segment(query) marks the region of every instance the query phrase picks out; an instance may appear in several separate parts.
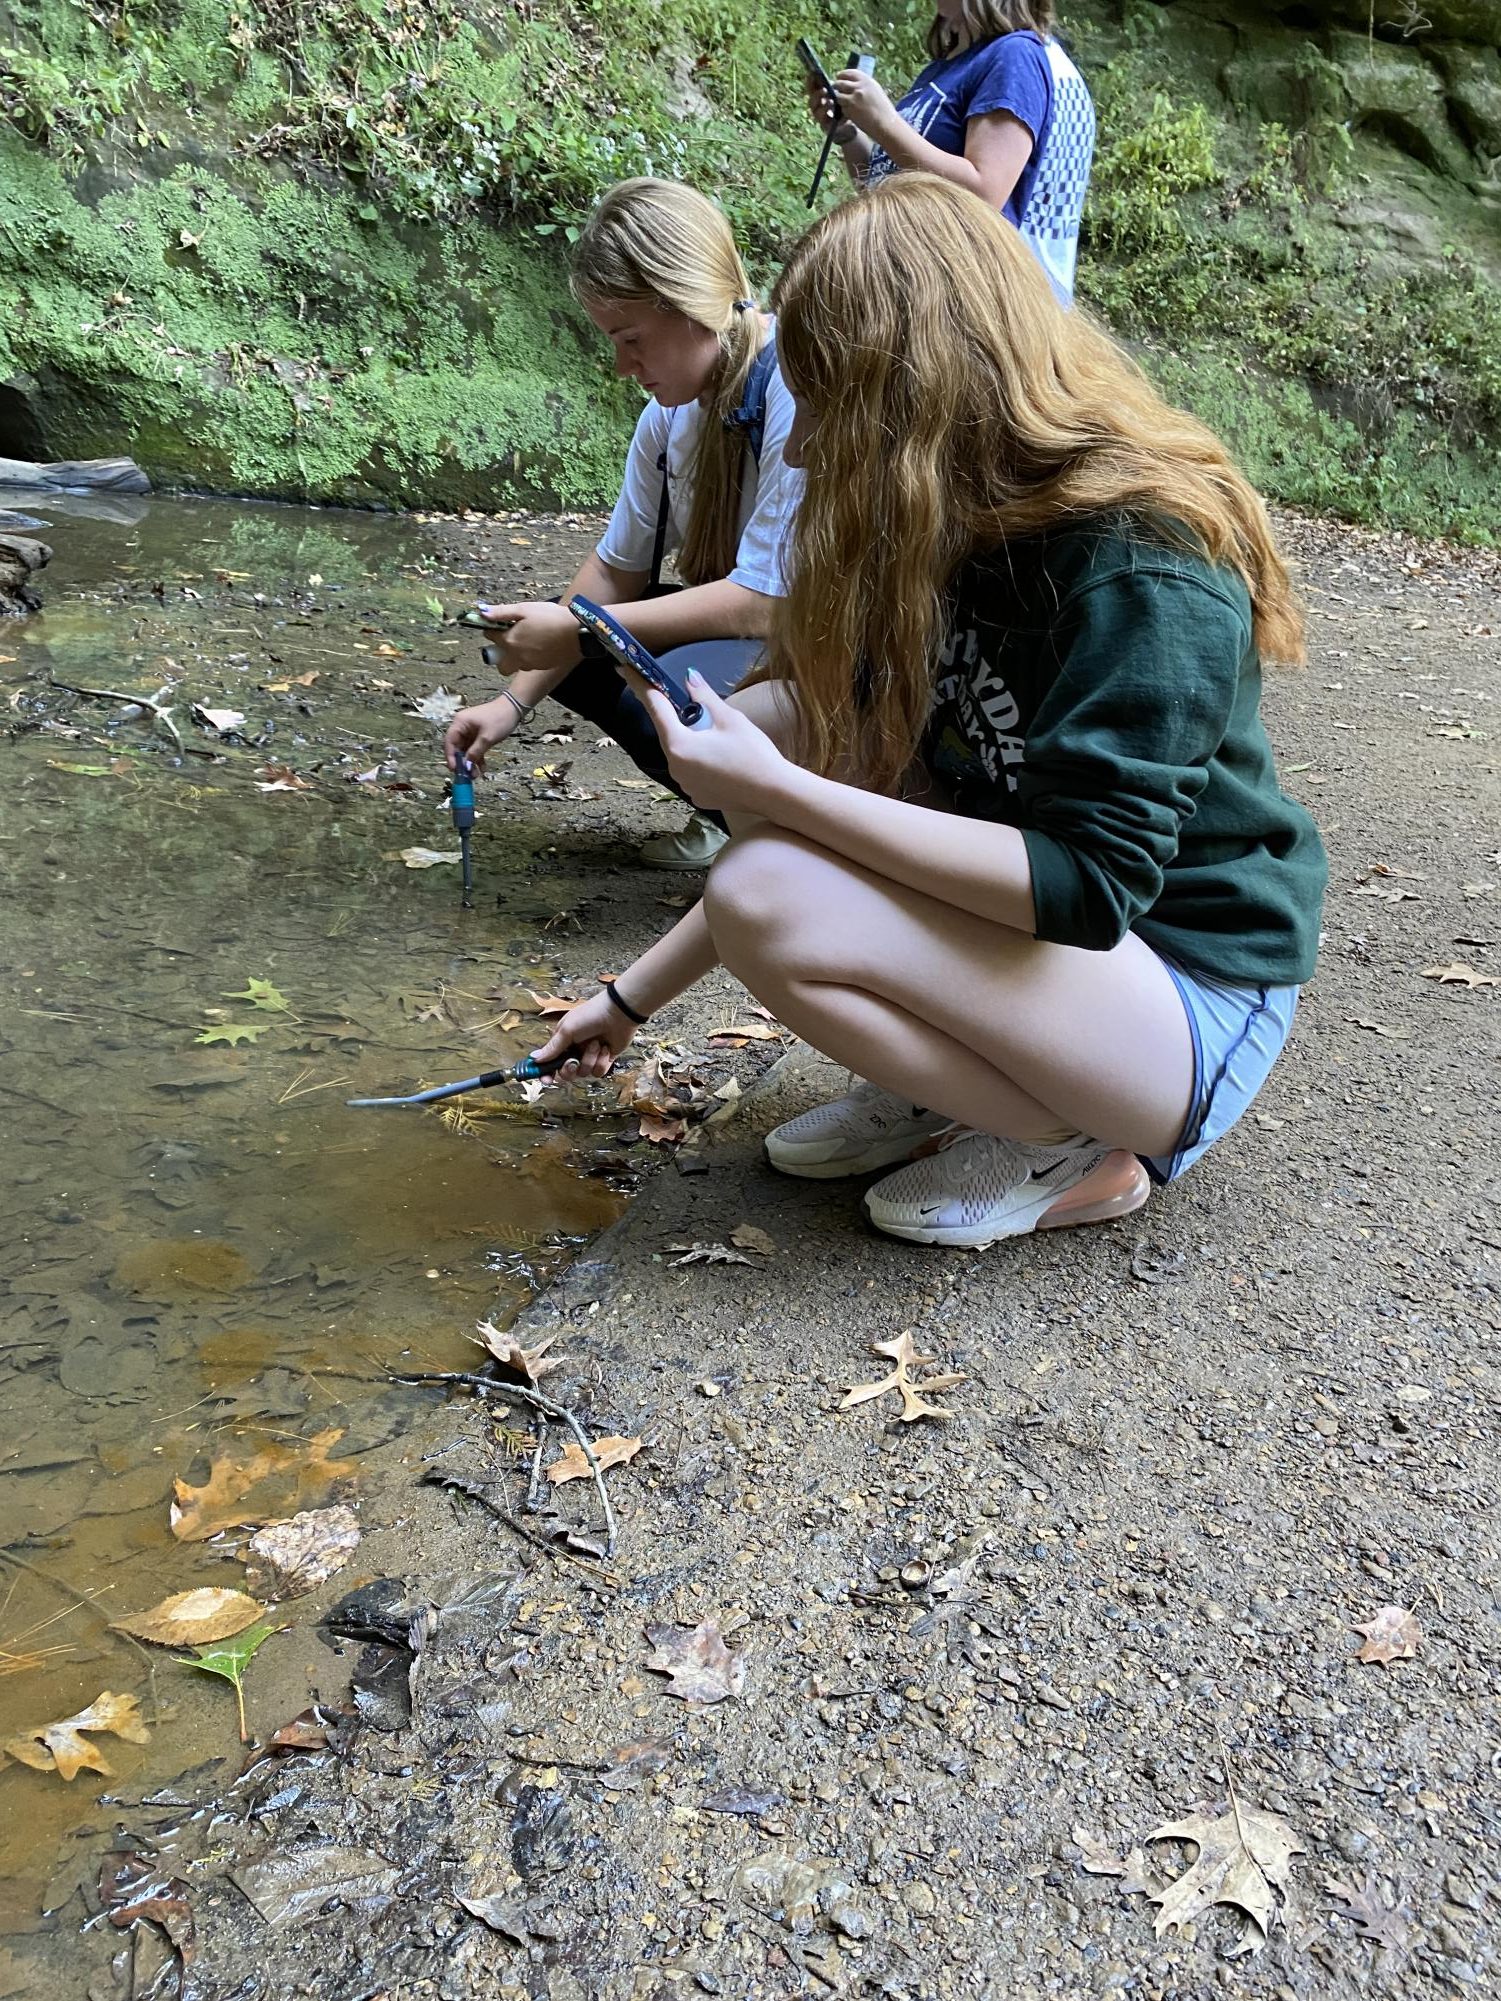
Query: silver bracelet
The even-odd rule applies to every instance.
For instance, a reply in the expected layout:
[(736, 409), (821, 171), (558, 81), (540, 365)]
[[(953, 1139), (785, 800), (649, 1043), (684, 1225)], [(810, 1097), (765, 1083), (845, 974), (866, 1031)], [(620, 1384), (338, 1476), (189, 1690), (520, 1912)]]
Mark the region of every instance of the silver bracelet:
[(528, 705), (509, 689), (503, 687), (499, 692), (501, 697), (510, 702), (517, 712), (521, 723), (529, 723), (536, 712), (537, 705)]

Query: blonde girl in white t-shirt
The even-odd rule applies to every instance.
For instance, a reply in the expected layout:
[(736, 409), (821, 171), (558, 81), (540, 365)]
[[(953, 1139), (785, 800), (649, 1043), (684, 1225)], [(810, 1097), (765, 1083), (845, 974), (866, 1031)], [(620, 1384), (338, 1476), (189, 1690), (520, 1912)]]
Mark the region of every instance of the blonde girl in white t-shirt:
[[(681, 679), (692, 666), (722, 693), (734, 689), (760, 655), (775, 600), (786, 594), (780, 553), (801, 489), (801, 475), (784, 463), (783, 445), (793, 417), (793, 403), (773, 363), (774, 323), (757, 306), (728, 222), (709, 199), (679, 183), (642, 178), (621, 183), (604, 194), (576, 248), (572, 286), (587, 315), (614, 348), (617, 372), (638, 381), (651, 398), (638, 421), (609, 528), (566, 590), (600, 601)], [(644, 772), (672, 784), (654, 727), (611, 663), (588, 648), (563, 601), (484, 605), (505, 686), (495, 699), (459, 712), (444, 740), (450, 766), (463, 754), (482, 769), (485, 755), (550, 695), (615, 738)], [(685, 830), (645, 844), (642, 861), (666, 868), (705, 868), (726, 837), (714, 818), (695, 814)], [(672, 551), (684, 588), (656, 596), (655, 568)]]

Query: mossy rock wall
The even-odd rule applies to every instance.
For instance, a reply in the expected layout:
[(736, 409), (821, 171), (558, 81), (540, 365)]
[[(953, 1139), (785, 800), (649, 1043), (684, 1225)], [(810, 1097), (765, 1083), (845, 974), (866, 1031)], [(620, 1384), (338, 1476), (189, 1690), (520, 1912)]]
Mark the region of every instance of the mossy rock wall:
[[(892, 82), (916, 68), (927, 8), (720, 0), (301, 0), (12, 0), (0, 24), (0, 456), (135, 455), (159, 483), (294, 498), (415, 505), (594, 504), (610, 498), (634, 407), (566, 291), (566, 241), (598, 188), (631, 171), (679, 174), (721, 195), (763, 281), (803, 223), (814, 136), (803, 115), (791, 40), (808, 31), (827, 54), (869, 47)], [(1501, 445), (1501, 0), (1378, 0), (1372, 33), (1364, 0), (1271, 7), (1252, 0), (1086, 0), (1063, 23), (1098, 98), (1100, 141), (1081, 266), (1081, 300), (1128, 338), (1170, 392), (1220, 426), (1273, 496), (1485, 539), (1501, 537), (1491, 466)]]

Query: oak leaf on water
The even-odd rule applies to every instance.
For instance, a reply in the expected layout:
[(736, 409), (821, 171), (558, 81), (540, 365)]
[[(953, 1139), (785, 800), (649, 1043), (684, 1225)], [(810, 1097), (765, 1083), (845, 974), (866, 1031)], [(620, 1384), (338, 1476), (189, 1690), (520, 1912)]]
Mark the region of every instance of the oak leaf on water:
[(1278, 1891), (1285, 1892), (1291, 1857), (1306, 1850), (1293, 1829), (1277, 1815), (1243, 1805), (1232, 1795), (1229, 1810), (1221, 1815), (1198, 1811), (1180, 1821), (1160, 1826), (1146, 1837), (1148, 1842), (1177, 1841), (1193, 1845), (1198, 1850), (1192, 1865), (1171, 1883), (1146, 1893), (1160, 1907), (1153, 1928), (1159, 1938), (1196, 1920), (1215, 1905), (1226, 1905), (1242, 1911), (1250, 1922), (1232, 1958), (1261, 1950), (1279, 1913)]
[[(592, 1441), (592, 1448), (599, 1470), (603, 1472), (629, 1461), (642, 1449), (643, 1441), (640, 1437), (608, 1436)], [(580, 1445), (575, 1440), (568, 1443), (561, 1457), (546, 1468), (546, 1478), (556, 1487), (576, 1479), (592, 1477), (592, 1469)]]
[(177, 1646), (206, 1644), (232, 1636), (255, 1622), (265, 1608), (243, 1591), (220, 1587), (202, 1587), (171, 1595), (149, 1610), (112, 1622), (114, 1629), (155, 1644)]
[(213, 1463), (209, 1478), (200, 1488), (176, 1478), (169, 1521), (174, 1535), (179, 1541), (203, 1541), (225, 1529), (282, 1519), (312, 1502), (324, 1499), (331, 1489), (354, 1474), (354, 1461), (332, 1459), (328, 1454), (344, 1433), (340, 1427), (330, 1427), (297, 1444), (271, 1442), (244, 1456), (231, 1453)]
[(645, 1630), (653, 1649), (645, 1663), (647, 1669), (670, 1677), (666, 1693), (704, 1706), (743, 1694), (746, 1670), (745, 1654), (729, 1649), (717, 1623), (710, 1618), (692, 1628), (656, 1623)]
[(65, 1719), (37, 1727), (6, 1740), (0, 1748), (3, 1755), (41, 1771), (53, 1771), (69, 1782), (84, 1768), (112, 1777), (112, 1769), (98, 1746), (88, 1741), (85, 1733), (109, 1733), (136, 1744), (149, 1742), (150, 1732), (140, 1718), (139, 1699), (133, 1694), (116, 1694), (105, 1690), (86, 1708)]

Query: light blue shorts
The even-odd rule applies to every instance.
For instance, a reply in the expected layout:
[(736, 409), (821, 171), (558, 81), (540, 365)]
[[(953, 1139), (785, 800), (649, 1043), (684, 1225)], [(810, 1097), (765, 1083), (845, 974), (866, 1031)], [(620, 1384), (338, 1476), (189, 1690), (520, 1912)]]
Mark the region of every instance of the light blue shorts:
[(1259, 1093), (1289, 1034), (1300, 993), (1297, 986), (1263, 987), (1230, 984), (1190, 970), (1159, 954), (1183, 1002), (1193, 1040), (1194, 1078), (1192, 1109), (1176, 1151), (1167, 1156), (1141, 1158), (1152, 1180), (1165, 1183), (1182, 1174), (1235, 1125)]

